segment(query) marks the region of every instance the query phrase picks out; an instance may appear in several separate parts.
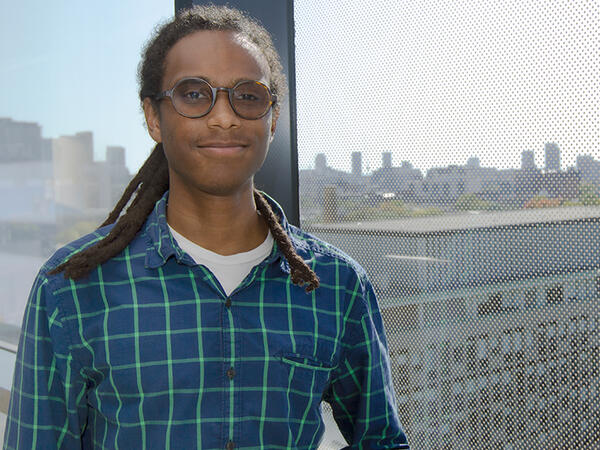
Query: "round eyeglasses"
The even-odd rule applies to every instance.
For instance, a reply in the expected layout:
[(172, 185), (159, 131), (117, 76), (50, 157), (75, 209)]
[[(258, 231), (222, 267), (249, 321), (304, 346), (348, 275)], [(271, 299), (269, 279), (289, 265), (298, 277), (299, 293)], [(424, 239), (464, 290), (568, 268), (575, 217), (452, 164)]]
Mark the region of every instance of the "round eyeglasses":
[(272, 94), (268, 87), (259, 81), (240, 81), (233, 88), (213, 87), (205, 80), (200, 78), (191, 77), (181, 79), (170, 89), (156, 95), (155, 99), (160, 100), (166, 97), (170, 97), (173, 107), (180, 115), (190, 118), (197, 118), (205, 116), (211, 111), (215, 104), (218, 91), (224, 91), (228, 93), (229, 102), (234, 112), (243, 119), (256, 120), (266, 115), (277, 100), (276, 95)]

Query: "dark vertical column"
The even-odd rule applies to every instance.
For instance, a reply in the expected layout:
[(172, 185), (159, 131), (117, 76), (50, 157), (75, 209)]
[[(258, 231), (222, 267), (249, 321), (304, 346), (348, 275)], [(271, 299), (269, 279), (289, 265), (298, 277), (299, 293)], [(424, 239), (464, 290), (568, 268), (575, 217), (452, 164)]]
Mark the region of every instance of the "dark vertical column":
[(255, 185), (273, 197), (282, 205), (290, 222), (299, 225), (298, 174), (296, 117), (295, 56), (293, 6), (293, 0), (229, 0), (225, 1), (215, 0), (206, 1), (200, 0), (175, 0), (175, 7), (177, 11), (195, 4), (225, 4), (242, 10), (258, 20), (271, 34), (280, 57), (289, 85), (289, 94), (282, 104), (274, 140), (271, 144), (269, 154), (262, 169), (255, 177)]

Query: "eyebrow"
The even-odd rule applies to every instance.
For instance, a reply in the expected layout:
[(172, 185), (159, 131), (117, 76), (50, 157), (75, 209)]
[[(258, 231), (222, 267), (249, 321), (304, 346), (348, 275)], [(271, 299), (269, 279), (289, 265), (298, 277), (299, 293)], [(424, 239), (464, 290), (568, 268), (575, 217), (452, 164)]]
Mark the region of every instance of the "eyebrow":
[[(260, 81), (260, 82), (268, 85), (268, 80), (262, 80), (263, 77), (257, 78), (240, 77), (229, 81), (228, 85), (232, 87), (241, 81)], [(202, 75), (188, 75), (190, 76), (181, 77), (172, 84), (174, 85), (185, 78), (199, 78), (206, 81), (212, 86), (217, 87), (215, 80), (211, 79), (210, 77), (206, 77)]]
[[(238, 83), (242, 81), (261, 81), (261, 79), (259, 78), (255, 78), (242, 77), (231, 80), (228, 84), (231, 86), (235, 86)], [(195, 76), (185, 77), (182, 78), (198, 78), (202, 79), (206, 81), (213, 86), (217, 84), (214, 80), (204, 76), (198, 75), (193, 75)]]

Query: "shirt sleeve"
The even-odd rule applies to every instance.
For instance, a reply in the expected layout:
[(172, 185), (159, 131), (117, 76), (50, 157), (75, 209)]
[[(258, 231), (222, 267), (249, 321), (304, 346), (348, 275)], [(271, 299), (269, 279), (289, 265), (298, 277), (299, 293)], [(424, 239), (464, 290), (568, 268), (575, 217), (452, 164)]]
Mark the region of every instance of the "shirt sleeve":
[(332, 374), (330, 384), (323, 399), (331, 405), (334, 418), (343, 436), (350, 445), (344, 448), (377, 449), (409, 449), (408, 443), (399, 421), (392, 382), (389, 357), (381, 316), (371, 284), (365, 278), (357, 280), (353, 289), (348, 291), (349, 304), (346, 322), (347, 329), (345, 335), (340, 363)]
[(9, 409), (5, 428), (4, 449), (81, 449), (81, 438), (86, 422), (86, 382), (69, 351), (70, 345), (69, 339), (50, 289), (48, 279), (41, 273), (36, 279), (32, 288), (24, 316), (16, 360)]

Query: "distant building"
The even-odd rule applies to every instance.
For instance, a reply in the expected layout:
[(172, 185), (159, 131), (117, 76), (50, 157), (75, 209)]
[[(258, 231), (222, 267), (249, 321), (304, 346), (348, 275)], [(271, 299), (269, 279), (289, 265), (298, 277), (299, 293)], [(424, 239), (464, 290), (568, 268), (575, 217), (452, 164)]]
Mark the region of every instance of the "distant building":
[(93, 203), (93, 186), (96, 173), (93, 166), (93, 133), (88, 131), (78, 133), (72, 136), (62, 136), (52, 140), (55, 192), (55, 201), (60, 205), (77, 210), (91, 207)]
[(382, 155), (382, 168), (391, 168), (392, 166), (392, 153), (390, 152), (383, 152)]
[(362, 153), (360, 152), (353, 152), (351, 156), (352, 158), (352, 175), (358, 177), (362, 176)]
[(521, 206), (518, 207), (522, 207), (524, 203), (540, 193), (540, 192), (544, 187), (544, 178), (541, 169), (532, 169), (526, 170), (519, 171), (516, 177), (514, 189), (515, 191), (516, 197)]
[(581, 180), (580, 174), (575, 170), (569, 170), (565, 172), (552, 172), (544, 174), (543, 179), (543, 186), (548, 197), (552, 198), (571, 199), (575, 199), (578, 197)]
[(113, 167), (125, 167), (125, 148), (121, 146), (107, 146), (106, 151), (106, 160), (107, 164)]
[(407, 161), (403, 161), (400, 167), (383, 167), (373, 172), (370, 177), (370, 187), (372, 192), (379, 193), (393, 192), (399, 194), (403, 200), (413, 202), (420, 198), (421, 194), (420, 189), (423, 178), (421, 171), (413, 167), (411, 163)]
[(424, 197), (429, 201), (439, 204), (447, 204), (455, 201), (461, 194), (465, 193), (465, 166), (451, 165), (450, 166), (441, 168), (433, 168), (428, 170), (423, 185), (423, 189)]
[(76, 231), (72, 231), (61, 238), (61, 233), (66, 230), (77, 230), (78, 222), (99, 223), (120, 197), (131, 177), (125, 165), (125, 148), (116, 146), (108, 147), (106, 161), (94, 161), (93, 134), (89, 131), (51, 139), (41, 138), (41, 128), (38, 124), (13, 121), (9, 119), (0, 119), (0, 133), (5, 140), (0, 142), (0, 196), (7, 205), (0, 214), (0, 235), (4, 236), (0, 241), (0, 250), (35, 256), (48, 256), (55, 247), (58, 239), (66, 239), (60, 243), (77, 238)]
[(71, 136), (62, 136), (53, 140), (54, 181), (55, 185), (55, 201), (64, 207), (74, 210), (75, 214), (94, 215), (102, 214), (112, 208), (131, 179), (131, 175), (125, 165), (125, 148), (118, 146), (108, 146), (106, 150), (106, 161), (94, 161), (93, 148), (93, 134), (89, 132), (81, 132)]
[(315, 170), (322, 172), (326, 170), (327, 166), (326, 156), (324, 153), (320, 153), (316, 155), (315, 160)]
[(592, 156), (586, 155), (578, 155), (576, 161), (576, 168), (580, 175), (582, 183), (600, 185), (600, 161), (596, 161)]
[(108, 182), (111, 187), (110, 192), (110, 196), (108, 200), (108, 208), (111, 209), (116, 203), (131, 179), (131, 175), (125, 164), (125, 148), (121, 146), (107, 146), (106, 153), (106, 168), (109, 180)]
[(23, 122), (15, 121), (9, 118), (0, 118), (0, 164), (9, 162), (30, 161), (48, 161), (51, 157), (51, 153), (50, 140), (41, 137), (41, 125), (31, 122)]
[(531, 170), (536, 169), (534, 152), (529, 150), (527, 150), (522, 152), (521, 157), (521, 170)]
[(491, 167), (481, 167), (479, 158), (471, 157), (464, 166), (454, 165), (429, 169), (422, 184), (423, 201), (440, 205), (452, 205), (462, 194), (478, 194), (481, 198), (493, 201), (508, 201), (514, 196), (514, 181), (516, 169), (501, 170)]
[(477, 157), (469, 157), (466, 164), (467, 168), (473, 169), (478, 168), (481, 166), (480, 159)]
[(520, 171), (516, 174), (514, 188), (515, 196), (519, 203), (519, 207), (522, 207), (524, 203), (539, 195), (550, 198), (559, 198), (564, 200), (571, 199), (577, 199), (581, 180), (580, 173), (576, 170), (571, 170), (564, 172), (551, 172), (543, 173), (538, 169)]
[[(537, 204), (536, 196), (545, 197), (561, 204), (564, 200), (578, 200), (581, 182), (600, 186), (600, 162), (587, 155), (577, 157), (577, 168), (572, 167), (565, 171), (553, 170), (560, 166), (560, 152), (557, 145), (549, 143), (546, 147), (547, 164), (552, 170), (544, 170), (536, 167), (533, 151), (522, 151), (520, 169), (498, 169), (494, 167), (483, 167), (478, 156), (469, 157), (465, 165), (451, 165), (444, 167), (435, 167), (428, 170), (425, 176), (408, 161), (403, 161), (400, 166), (392, 166), (392, 152), (382, 152), (382, 167), (366, 176), (356, 176), (361, 173), (362, 157), (360, 152), (352, 152), (352, 173), (327, 168), (325, 154), (318, 154), (315, 159), (315, 170), (300, 171), (300, 197), (307, 199), (315, 197), (311, 204), (315, 211), (322, 206), (322, 187), (332, 184), (336, 186), (341, 205), (347, 205), (343, 199), (369, 198), (370, 204), (376, 204), (384, 199), (395, 198), (408, 203), (415, 203), (450, 211), (455, 210), (457, 202), (462, 195), (476, 195), (485, 209), (518, 209)], [(344, 217), (342, 206), (340, 210), (340, 217)], [(311, 213), (312, 218), (321, 213)], [(303, 208), (303, 216), (308, 211)]]
[(546, 143), (544, 148), (545, 156), (545, 168), (546, 172), (559, 172), (561, 169), (561, 159), (559, 146), (555, 143)]
[(335, 208), (336, 214), (331, 213), (334, 209), (331, 199), (336, 198), (335, 204), (338, 205), (338, 198), (340, 204), (346, 199), (353, 197), (360, 197), (367, 192), (368, 186), (363, 177), (357, 177), (353, 174), (328, 167), (325, 154), (320, 153), (315, 156), (315, 169), (299, 170), (299, 195), (302, 206), (302, 220), (307, 221), (322, 217), (324, 215), (333, 219), (339, 214), (343, 215), (349, 212), (340, 206)]

